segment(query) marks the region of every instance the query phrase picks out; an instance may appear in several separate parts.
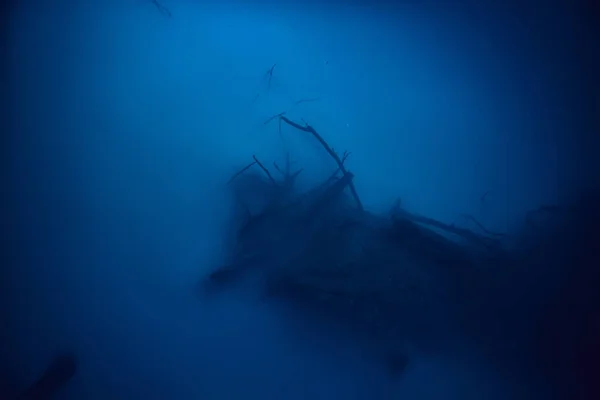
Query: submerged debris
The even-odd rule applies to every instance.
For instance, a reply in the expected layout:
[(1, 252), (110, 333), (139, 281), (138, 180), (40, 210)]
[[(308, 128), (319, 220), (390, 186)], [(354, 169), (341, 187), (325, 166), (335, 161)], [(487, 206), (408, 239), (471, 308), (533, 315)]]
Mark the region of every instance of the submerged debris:
[(172, 16), (172, 14), (170, 10), (165, 6), (157, 0), (150, 0), (161, 14), (166, 17), (169, 18), (173, 17)]
[[(497, 293), (495, 284), (496, 266), (505, 264), (510, 258), (501, 241), (503, 236), (485, 231), (483, 235), (426, 217), (413, 214), (402, 208), (399, 202), (392, 208), (390, 215), (378, 215), (365, 211), (353, 182), (354, 175), (344, 165), (349, 152), (339, 156), (313, 127), (296, 123), (281, 113), (270, 118), (313, 136), (336, 162), (337, 168), (327, 179), (306, 192), (299, 192), (294, 184), (301, 170), (291, 171), (288, 153), (284, 170), (274, 163), (281, 176), (277, 180), (257, 158), (234, 175), (229, 182), (237, 203), (236, 234), (228, 256), (223, 265), (209, 275), (209, 284), (218, 287), (226, 287), (251, 277), (258, 280), (260, 289), (268, 298), (283, 300), (295, 306), (308, 309), (316, 315), (341, 321), (355, 332), (364, 336), (389, 370), (402, 371), (409, 362), (406, 354), (408, 348), (439, 349), (446, 337), (469, 331), (483, 341), (497, 334), (497, 321), (491, 300)], [(251, 169), (256, 164), (261, 170)], [(476, 324), (465, 322), (477, 320)]]

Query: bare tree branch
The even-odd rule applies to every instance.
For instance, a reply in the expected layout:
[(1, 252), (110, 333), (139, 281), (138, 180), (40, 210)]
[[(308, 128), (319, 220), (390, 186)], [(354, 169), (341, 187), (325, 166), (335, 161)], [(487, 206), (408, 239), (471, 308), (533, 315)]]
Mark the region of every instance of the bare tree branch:
[(243, 168), (232, 176), (228, 182), (228, 184), (229, 184), (240, 175), (243, 173), (255, 164), (256, 164), (256, 161), (254, 161)]
[(263, 125), (267, 125), (270, 122), (276, 118), (281, 117), (286, 113), (285, 111), (278, 114), (272, 116), (266, 120), (263, 124)]
[(157, 0), (151, 0), (151, 1), (156, 7), (161, 14), (166, 17), (170, 18), (173, 16), (172, 15), (169, 9), (162, 4)]
[(265, 75), (267, 78), (268, 76), (268, 86), (267, 90), (269, 90), (271, 85), (271, 81), (273, 76), (273, 71), (275, 67), (278, 64), (273, 64), (271, 68), (269, 69)]
[(294, 103), (294, 106), (307, 102), (312, 102), (316, 101), (320, 99), (321, 98), (318, 97), (314, 98), (304, 98), (299, 100)]
[(491, 236), (502, 237), (507, 236), (503, 233), (502, 233), (490, 231), (483, 226), (476, 218), (468, 214), (463, 214), (463, 218), (464, 217), (470, 220), (482, 231), (487, 234)]
[(257, 159), (255, 155), (253, 155), (253, 158), (256, 164), (258, 164), (260, 168), (264, 171), (270, 180), (274, 185), (277, 185), (277, 183), (272, 176), (266, 167)]
[[(343, 174), (346, 175), (349, 173), (346, 169), (343, 162), (340, 158), (332, 149), (316, 130), (309, 125), (302, 126), (290, 120), (284, 116), (280, 114), (279, 118), (291, 126), (302, 131), (310, 133), (314, 136), (325, 149), (331, 157), (335, 160)], [(357, 192), (351, 179), (348, 185), (355, 200), (360, 210), (362, 211), (363, 207)]]

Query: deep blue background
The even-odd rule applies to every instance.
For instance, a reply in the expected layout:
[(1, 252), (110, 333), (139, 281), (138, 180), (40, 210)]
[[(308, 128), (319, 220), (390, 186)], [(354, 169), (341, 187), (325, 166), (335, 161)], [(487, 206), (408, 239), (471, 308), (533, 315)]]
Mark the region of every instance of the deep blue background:
[[(163, 0), (173, 16), (166, 19), (149, 0), (39, 2), (28, 0), (7, 10), (3, 56), (6, 75), (3, 140), (5, 249), (2, 363), (4, 374), (14, 387), (32, 382), (55, 352), (72, 348), (80, 357), (80, 369), (63, 399), (162, 398), (358, 399), (397, 398), (425, 399), (514, 398), (522, 393), (517, 384), (494, 376), (485, 365), (458, 364), (452, 360), (424, 360), (408, 371), (401, 383), (391, 383), (348, 346), (313, 327), (313, 335), (294, 335), (289, 321), (266, 305), (255, 304), (234, 293), (216, 304), (204, 302), (193, 294), (198, 279), (218, 264), (231, 213), (226, 181), (254, 155), (281, 163), (288, 149), (297, 165), (306, 168), (301, 184), (307, 186), (330, 173), (333, 163), (312, 139), (286, 128), (280, 138), (276, 124), (262, 124), (271, 115), (287, 110), (291, 119), (304, 119), (319, 130), (336, 149), (352, 151), (348, 164), (367, 210), (385, 213), (399, 196), (408, 210), (473, 229), (463, 214), (473, 214), (491, 230), (514, 233), (521, 227), (526, 211), (544, 204), (561, 204), (598, 179), (594, 161), (597, 42), (591, 31), (593, 13), (580, 4), (524, 4), (467, 2), (341, 3), (202, 2)], [(264, 74), (276, 62), (270, 89)], [(301, 98), (320, 99), (293, 106)], [(340, 349), (322, 351), (334, 341)]]

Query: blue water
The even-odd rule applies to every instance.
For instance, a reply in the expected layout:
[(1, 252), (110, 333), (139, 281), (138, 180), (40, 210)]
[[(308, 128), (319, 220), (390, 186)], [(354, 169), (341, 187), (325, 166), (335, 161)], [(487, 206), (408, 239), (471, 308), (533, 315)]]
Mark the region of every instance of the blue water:
[[(11, 251), (8, 321), (3, 328), (2, 362), (16, 387), (34, 381), (57, 351), (73, 350), (79, 356), (78, 372), (59, 399), (497, 399), (527, 396), (518, 378), (496, 376), (489, 365), (428, 356), (414, 362), (400, 381), (392, 381), (362, 356), (353, 343), (330, 337), (317, 325), (298, 335), (288, 319), (272, 307), (234, 292), (210, 303), (196, 296), (197, 281), (219, 264), (232, 210), (226, 180), (255, 155), (269, 165), (276, 160), (281, 166), (289, 150), (295, 166), (305, 168), (298, 184), (308, 187), (329, 175), (336, 165), (311, 137), (285, 126), (279, 134), (277, 122), (264, 123), (270, 116), (285, 111), (288, 118), (313, 125), (338, 152), (351, 151), (347, 163), (367, 211), (386, 213), (399, 197), (407, 210), (475, 230), (465, 213), (474, 216), (490, 230), (512, 233), (521, 228), (525, 212), (541, 205), (565, 202), (584, 180), (581, 143), (574, 131), (580, 111), (574, 43), (578, 41), (574, 9), (498, 4), (492, 7), (459, 2), (454, 5), (430, 2), (397, 4), (351, 3), (202, 2), (162, 0), (172, 16), (163, 15), (151, 0), (37, 2), (29, 0), (12, 9), (7, 32), (11, 129), (8, 142), (9, 155)], [(270, 83), (267, 71), (275, 64)]]

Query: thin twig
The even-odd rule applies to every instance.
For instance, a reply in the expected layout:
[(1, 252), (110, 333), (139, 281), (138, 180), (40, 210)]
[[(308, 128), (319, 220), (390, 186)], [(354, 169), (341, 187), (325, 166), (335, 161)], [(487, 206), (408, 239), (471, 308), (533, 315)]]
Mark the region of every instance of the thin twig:
[(398, 217), (407, 219), (411, 221), (436, 227), (447, 232), (453, 233), (466, 239), (474, 243), (476, 243), (488, 248), (493, 247), (497, 249), (499, 246), (499, 242), (495, 239), (479, 235), (467, 229), (461, 228), (438, 221), (431, 218), (409, 213), (409, 212), (402, 210), (397, 210), (396, 215)]
[(338, 173), (340, 172), (340, 168), (338, 167), (334, 172), (334, 173), (330, 175), (330, 177), (324, 182), (328, 183), (336, 178)]
[[(338, 165), (338, 167), (330, 176), (325, 182), (326, 183), (328, 183), (336, 178), (337, 174), (341, 171), (341, 169)], [(350, 153), (346, 152), (345, 152), (343, 157), (342, 159), (342, 163), (345, 162), (346, 158), (348, 157)]]
[[(283, 141), (283, 139), (281, 131), (281, 120), (279, 117), (278, 122), (278, 133), (282, 141)], [(283, 112), (280, 116), (280, 118), (282, 114), (283, 116)]]
[(324, 207), (330, 202), (342, 193), (346, 186), (351, 184), (353, 177), (353, 173), (349, 172), (340, 179), (325, 189), (325, 190), (314, 203), (310, 206), (309, 215), (313, 215)]
[(253, 155), (253, 159), (266, 174), (270, 180), (274, 185), (277, 185), (277, 183), (272, 176), (266, 167), (257, 159), (255, 155)]
[(321, 98), (318, 97), (314, 98), (307, 98), (301, 99), (295, 102), (294, 105), (294, 106), (297, 105), (307, 102), (312, 102), (316, 101), (320, 99)]
[(171, 19), (172, 15), (169, 9), (162, 4), (157, 0), (151, 0), (151, 1), (156, 7), (162, 15), (167, 17)]
[(268, 90), (270, 89), (272, 77), (273, 77), (273, 71), (275, 67), (278, 64), (273, 64), (273, 66), (269, 69), (265, 75), (266, 76), (268, 76)]
[[(327, 181), (330, 181), (336, 177), (336, 176), (340, 171), (341, 170), (339, 166), (335, 171), (330, 177)], [(342, 161), (343, 164), (347, 158), (351, 153), (345, 151), (341, 161)]]
[(228, 182), (228, 184), (229, 184), (236, 178), (247, 170), (255, 164), (258, 162), (254, 161), (243, 168), (232, 176)]
[(494, 232), (490, 231), (483, 226), (476, 218), (468, 214), (463, 214), (464, 217), (470, 220), (476, 225), (477, 225), (480, 230), (487, 234), (491, 236), (502, 237), (506, 236), (506, 234), (497, 232)]
[(334, 181), (337, 177), (338, 172), (340, 171), (339, 166), (326, 180), (321, 183), (304, 194), (302, 197), (310, 197), (313, 193), (317, 193), (320, 192), (330, 184), (330, 182)]
[[(285, 174), (288, 175), (290, 174), (291, 168), (290, 153), (288, 150), (286, 153), (286, 167), (285, 165), (286, 170)], [(281, 127), (281, 120), (279, 120), (279, 123)]]
[(270, 122), (276, 118), (281, 117), (286, 113), (285, 111), (278, 114), (272, 116), (266, 120), (263, 124), (263, 125), (267, 125)]
[(276, 162), (273, 162), (274, 166), (278, 172), (279, 172), (285, 177), (287, 174), (281, 170), (279, 166), (278, 166)]
[(288, 165), (287, 171), (283, 171), (278, 165), (275, 161), (273, 164), (276, 169), (284, 178), (285, 184), (290, 185), (292, 185), (297, 177), (303, 170), (304, 169), (300, 169), (290, 174), (289, 171), (289, 163), (285, 164)]
[(300, 169), (291, 174), (288, 174), (288, 179), (293, 180), (302, 172), (303, 172), (303, 168)]
[(484, 203), (486, 199), (490, 192), (489, 190), (482, 194), (482, 196), (480, 198), (480, 203)]
[(342, 164), (343, 164), (351, 153), (346, 151), (344, 151), (344, 152), (341, 162), (342, 160)]
[[(336, 162), (344, 175), (347, 175), (348, 173), (342, 161), (339, 157), (331, 148), (321, 136), (316, 131), (316, 130), (309, 125), (304, 126), (304, 127), (296, 123), (281, 115), (279, 120), (282, 120), (291, 126), (295, 128), (312, 134), (316, 138), (329, 154)], [(357, 192), (351, 179), (348, 185), (357, 204), (360, 210), (362, 211), (363, 207)]]

